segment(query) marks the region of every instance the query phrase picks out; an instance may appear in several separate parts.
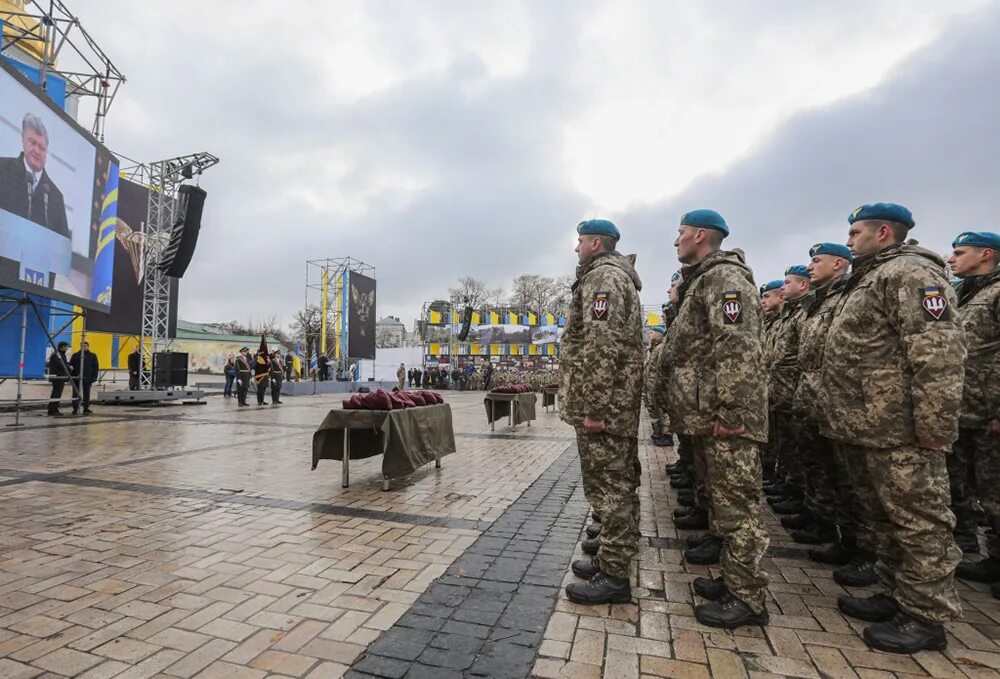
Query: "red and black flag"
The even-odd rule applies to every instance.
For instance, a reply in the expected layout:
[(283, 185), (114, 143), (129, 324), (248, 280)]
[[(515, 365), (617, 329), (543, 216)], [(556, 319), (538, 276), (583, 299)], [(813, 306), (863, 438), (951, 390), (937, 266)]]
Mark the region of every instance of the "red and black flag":
[(259, 382), (267, 379), (269, 373), (270, 363), (269, 351), (267, 345), (266, 336), (262, 334), (260, 347), (255, 360), (254, 373), (254, 377), (255, 381)]

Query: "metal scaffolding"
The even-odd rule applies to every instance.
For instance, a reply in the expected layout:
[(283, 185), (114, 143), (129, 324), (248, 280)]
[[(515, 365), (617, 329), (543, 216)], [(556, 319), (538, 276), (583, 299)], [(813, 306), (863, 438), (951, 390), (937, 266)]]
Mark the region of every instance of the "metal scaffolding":
[(347, 342), (348, 296), (349, 274), (353, 272), (375, 279), (375, 267), (351, 257), (307, 260), (306, 277), (305, 304), (317, 306), (320, 310), (322, 329), (316, 339), (317, 353), (325, 353), (329, 356), (332, 347), (326, 346), (326, 340), (331, 337), (331, 328), (333, 343), (332, 348), (338, 371), (348, 370)]
[[(145, 365), (153, 367), (153, 355), (168, 348), (170, 341), (168, 330), (170, 314), (170, 281), (159, 265), (161, 256), (169, 241), (175, 221), (177, 190), (184, 180), (200, 176), (202, 172), (218, 163), (219, 159), (211, 154), (203, 152), (195, 154), (124, 168), (123, 173), (127, 178), (149, 186), (149, 196), (147, 218), (143, 231), (143, 265), (142, 337), (140, 344)], [(144, 390), (152, 389), (153, 371), (142, 370), (140, 388)]]
[[(0, 11), (0, 20), (4, 27), (0, 48), (0, 54), (11, 55), (16, 51), (20, 51), (19, 62), (24, 57), (34, 60), (40, 71), (40, 86), (47, 89), (47, 75), (53, 74), (65, 80), (67, 97), (96, 99), (96, 109), (91, 131), (103, 143), (106, 116), (120, 87), (127, 80), (61, 0), (21, 0), (22, 11)], [(61, 56), (80, 63), (80, 70), (62, 69), (57, 64)]]

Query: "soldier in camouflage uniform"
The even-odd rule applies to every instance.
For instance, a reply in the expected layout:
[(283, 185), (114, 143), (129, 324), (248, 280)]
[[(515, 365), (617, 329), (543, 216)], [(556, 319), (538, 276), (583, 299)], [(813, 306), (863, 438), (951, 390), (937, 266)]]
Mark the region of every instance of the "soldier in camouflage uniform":
[(578, 225), (578, 266), (572, 292), (571, 306), (561, 343), (560, 417), (576, 429), (585, 496), (602, 520), (598, 537), (584, 541), (583, 550), (595, 558), (573, 562), (573, 572), (586, 582), (566, 585), (568, 599), (581, 605), (631, 601), (630, 562), (636, 552), (639, 535), (639, 501), (636, 489), (639, 483), (638, 440), (644, 347), (640, 298), (641, 282), (634, 268), (634, 257), (622, 255), (615, 250), (620, 235), (616, 226), (605, 220), (589, 220)]
[(650, 327), (650, 343), (644, 366), (643, 393), (643, 399), (650, 419), (652, 432), (651, 441), (657, 445), (664, 445), (664, 432), (662, 428), (661, 413), (661, 406), (657, 400), (656, 395), (657, 384), (659, 379), (659, 362), (663, 347), (663, 341), (666, 328), (660, 325)]
[(802, 449), (807, 465), (807, 490), (813, 500), (812, 517), (828, 517), (836, 524), (837, 530), (830, 545), (809, 551), (810, 558), (818, 562), (844, 566), (857, 557), (857, 564), (872, 564), (865, 572), (870, 581), (853, 585), (873, 584), (875, 541), (870, 532), (860, 532), (857, 513), (859, 505), (853, 490), (857, 488), (867, 489), (866, 500), (875, 496), (868, 479), (863, 472), (852, 478), (834, 442), (820, 435), (819, 428), (824, 418), (825, 404), (820, 399), (823, 350), (830, 324), (842, 292), (853, 255), (845, 245), (833, 243), (818, 243), (810, 249), (810, 263), (808, 267), (812, 289), (800, 301), (805, 317), (800, 333), (799, 352), (800, 375), (792, 409), (802, 418), (810, 445)]
[(959, 423), (959, 437), (949, 458), (953, 507), (960, 521), (974, 522), (970, 508), (972, 496), (977, 496), (983, 507), (991, 531), (987, 533), (987, 558), (976, 562), (966, 562), (958, 565), (957, 576), (968, 580), (992, 584), (992, 595), (1000, 599), (1000, 234), (988, 232), (964, 232), (953, 241), (953, 253), (948, 261), (953, 274), (963, 279), (957, 291), (959, 312), (965, 328), (968, 350), (965, 372), (965, 379)]
[[(761, 480), (759, 446), (767, 440), (767, 399), (762, 357), (762, 312), (752, 274), (740, 251), (721, 251), (721, 244), (730, 231), (723, 217), (713, 210), (695, 210), (682, 216), (675, 245), (684, 268), (679, 314), (670, 331), (674, 334), (673, 374), (667, 391), (674, 430), (692, 436), (696, 455), (704, 459), (711, 528), (721, 537), (721, 578), (698, 578), (693, 584), (696, 593), (710, 601), (695, 608), (695, 616), (702, 624), (730, 629), (746, 625), (766, 624), (765, 590), (769, 580), (760, 563), (769, 543), (761, 518), (759, 499)], [(695, 550), (685, 550), (685, 559), (692, 562)]]
[(798, 346), (801, 329), (805, 316), (799, 301), (808, 290), (808, 273), (805, 266), (799, 265), (786, 270), (782, 288), (783, 306), (780, 317), (775, 321), (769, 334), (770, 344), (768, 348), (768, 389), (771, 427), (769, 445), (774, 448), (779, 467), (784, 473), (782, 494), (770, 496), (768, 500), (777, 514), (796, 514), (808, 510), (803, 501), (805, 494), (805, 471), (801, 452), (803, 431), (792, 407), (799, 374)]
[[(760, 288), (760, 297), (763, 314), (763, 353), (765, 365), (770, 365), (773, 352), (776, 330), (776, 324), (780, 317), (784, 302), (782, 291), (784, 284), (784, 279), (776, 279), (764, 284)], [(774, 432), (774, 422), (769, 420), (769, 441), (761, 449), (762, 471), (765, 484), (764, 489), (769, 495), (782, 496), (785, 489), (784, 482), (779, 480), (784, 477), (784, 470), (779, 470), (777, 452), (774, 443), (777, 437)]]
[(957, 438), (966, 351), (963, 331), (956, 309), (957, 296), (945, 277), (943, 260), (932, 252), (904, 242), (914, 223), (910, 211), (894, 203), (865, 205), (851, 213), (848, 245), (854, 254), (853, 273), (842, 294), (824, 345), (820, 399), (825, 405), (824, 434), (844, 445), (849, 456), (863, 462), (878, 500), (869, 519), (878, 544), (876, 571), (882, 591), (868, 598), (840, 596), (837, 605), (844, 614), (875, 623), (864, 630), (865, 641), (875, 649), (900, 653), (943, 649), (948, 644), (942, 623), (960, 617), (961, 608), (953, 577), (961, 556), (952, 534), (956, 519), (949, 508), (950, 496), (945, 457)]

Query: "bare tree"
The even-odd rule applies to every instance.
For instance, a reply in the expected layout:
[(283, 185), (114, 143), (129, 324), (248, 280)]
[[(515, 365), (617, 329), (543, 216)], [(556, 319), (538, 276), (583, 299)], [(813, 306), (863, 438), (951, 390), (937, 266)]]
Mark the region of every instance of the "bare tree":
[(493, 303), (504, 295), (502, 289), (489, 289), (482, 280), (470, 276), (466, 276), (459, 279), (456, 286), (448, 288), (450, 302), (457, 307), (467, 305), (477, 309)]
[[(307, 358), (313, 356), (313, 348), (319, 345), (322, 332), (322, 315), (319, 305), (308, 305), (295, 314), (292, 323), (292, 331), (296, 340), (300, 341), (304, 344)], [(328, 318), (328, 344), (332, 336), (330, 323)]]

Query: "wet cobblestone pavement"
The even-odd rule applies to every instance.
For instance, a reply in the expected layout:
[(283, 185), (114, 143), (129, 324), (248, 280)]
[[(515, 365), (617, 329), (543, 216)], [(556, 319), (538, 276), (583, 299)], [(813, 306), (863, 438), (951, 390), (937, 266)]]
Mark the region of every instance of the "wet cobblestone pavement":
[(1000, 605), (981, 584), (960, 583), (966, 618), (949, 626), (949, 650), (904, 657), (868, 651), (860, 636), (862, 625), (839, 614), (830, 570), (812, 563), (768, 512), (771, 626), (727, 633), (702, 627), (693, 619), (690, 579), (716, 571), (682, 563), (679, 543), (688, 534), (674, 529), (670, 518), (676, 499), (662, 471), (674, 451), (643, 444), (642, 546), (633, 566), (634, 603), (590, 608), (570, 604), (562, 593), (586, 517), (572, 432), (555, 414), (541, 412), (530, 428), (488, 430), (480, 393), (447, 395), (453, 409), (458, 451), (381, 491), (380, 459), (352, 460), (350, 489), (340, 488), (340, 463), (325, 461), (310, 472), (312, 432), (338, 398), (300, 397), (279, 408), (250, 408), (236, 414), (235, 403), (215, 397), (204, 407), (103, 409), (92, 417), (55, 420), (29, 414), (25, 427), (0, 429), (0, 678), (67, 677), (107, 678), (418, 677), (755, 677), (997, 677), (1000, 664)]

